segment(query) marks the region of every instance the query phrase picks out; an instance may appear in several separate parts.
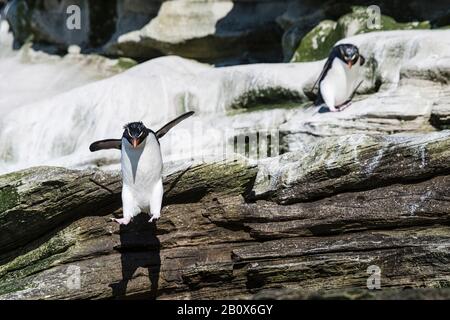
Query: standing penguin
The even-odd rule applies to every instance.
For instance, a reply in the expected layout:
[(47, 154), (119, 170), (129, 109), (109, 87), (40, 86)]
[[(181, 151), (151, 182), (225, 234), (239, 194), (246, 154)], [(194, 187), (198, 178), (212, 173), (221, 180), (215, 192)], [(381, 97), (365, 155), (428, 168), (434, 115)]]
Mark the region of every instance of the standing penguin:
[(355, 45), (349, 44), (340, 44), (333, 48), (328, 58), (318, 79), (314, 84), (313, 88), (319, 83), (319, 93), (314, 105), (318, 105), (325, 103), (332, 112), (341, 111), (348, 106), (355, 93), (362, 81), (357, 84), (360, 70), (358, 67), (364, 65), (365, 59), (360, 53), (358, 49)]
[(180, 116), (165, 125), (155, 133), (150, 129), (146, 128), (142, 122), (132, 122), (125, 125), (122, 139), (110, 139), (93, 142), (90, 146), (90, 152), (107, 149), (117, 149), (121, 150), (121, 165), (123, 184), (122, 190), (123, 218), (119, 219), (112, 219), (118, 223), (127, 225), (131, 220), (135, 216), (142, 212), (148, 213), (151, 217), (149, 222), (159, 218), (161, 209), (163, 194), (162, 171), (163, 164), (159, 141), (169, 130), (180, 122), (194, 114), (194, 112), (190, 111)]

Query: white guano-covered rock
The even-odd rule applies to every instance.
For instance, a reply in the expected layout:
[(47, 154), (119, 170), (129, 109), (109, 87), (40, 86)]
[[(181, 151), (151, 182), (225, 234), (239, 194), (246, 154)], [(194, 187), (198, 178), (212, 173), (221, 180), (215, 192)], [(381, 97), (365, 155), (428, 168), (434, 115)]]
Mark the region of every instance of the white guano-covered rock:
[[(118, 138), (122, 133), (122, 127), (126, 122), (141, 120), (155, 131), (167, 121), (188, 110), (196, 111), (196, 115), (173, 129), (160, 143), (166, 161), (186, 161), (234, 155), (229, 148), (238, 138), (254, 132), (273, 133), (277, 151), (308, 150), (311, 144), (325, 137), (358, 133), (370, 134), (413, 133), (442, 129), (431, 118), (446, 122), (445, 109), (449, 102), (449, 87), (446, 76), (450, 67), (450, 30), (434, 31), (399, 31), (370, 33), (342, 40), (357, 44), (368, 60), (361, 73), (364, 80), (352, 105), (344, 111), (336, 113), (318, 112), (317, 108), (309, 108), (305, 92), (309, 90), (321, 71), (324, 61), (305, 63), (258, 64), (218, 68), (174, 56), (159, 58), (139, 65), (113, 77), (88, 84), (39, 102), (27, 104), (8, 113), (1, 119), (0, 134), (0, 157), (3, 161), (1, 170), (6, 171), (33, 165), (48, 164), (78, 167), (118, 165), (119, 153), (115, 151), (89, 152), (88, 145), (97, 139)], [(22, 143), (18, 144), (10, 137), (14, 133)], [(17, 132), (18, 126), (28, 130)]]

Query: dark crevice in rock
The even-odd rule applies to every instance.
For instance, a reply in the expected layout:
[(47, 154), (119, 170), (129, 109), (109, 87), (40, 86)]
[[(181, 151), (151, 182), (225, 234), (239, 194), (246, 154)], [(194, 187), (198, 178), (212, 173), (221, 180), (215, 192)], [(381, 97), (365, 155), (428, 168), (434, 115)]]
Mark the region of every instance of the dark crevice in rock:
[(194, 203), (198, 202), (208, 194), (208, 192), (207, 187), (200, 186), (192, 189), (183, 193), (179, 193), (175, 196), (169, 198), (165, 198), (162, 205), (175, 204), (190, 203)]
[(433, 113), (430, 115), (429, 122), (435, 129), (440, 131), (443, 130), (450, 130), (450, 116), (446, 115), (442, 115)]
[(114, 34), (116, 27), (116, 18), (117, 14), (116, 10), (117, 6), (117, 0), (96, 0), (94, 1), (89, 1), (88, 5), (89, 11), (90, 28), (89, 39), (90, 45), (95, 48), (103, 46), (112, 36)]
[(305, 98), (301, 93), (283, 88), (270, 87), (265, 89), (253, 90), (248, 91), (244, 94), (233, 101), (230, 107), (232, 109), (245, 109), (249, 111), (269, 109), (271, 108), (283, 106), (290, 108), (298, 107), (298, 106), (308, 101)]
[(91, 179), (89, 180), (98, 186), (106, 190), (112, 194), (115, 194), (115, 192), (106, 186), (98, 182), (93, 179)]
[(250, 233), (251, 229), (252, 228), (247, 227), (244, 222), (238, 222), (232, 223), (234, 222), (228, 223), (224, 222), (212, 221), (216, 226), (232, 231), (244, 231)]
[(439, 176), (446, 176), (450, 174), (450, 168), (444, 168), (435, 172), (423, 173), (423, 175), (415, 176), (396, 177), (395, 179), (375, 179), (375, 175), (372, 180), (365, 180), (359, 183), (352, 184), (335, 190), (332, 192), (327, 191), (319, 192), (311, 195), (306, 199), (298, 199), (294, 196), (288, 199), (279, 200), (279, 196), (276, 192), (265, 200), (276, 202), (280, 205), (289, 205), (297, 203), (308, 203), (313, 202), (327, 198), (330, 198), (338, 194), (343, 194), (358, 191), (365, 191), (385, 188), (393, 185), (400, 184), (406, 185), (411, 184), (415, 184), (423, 182)]

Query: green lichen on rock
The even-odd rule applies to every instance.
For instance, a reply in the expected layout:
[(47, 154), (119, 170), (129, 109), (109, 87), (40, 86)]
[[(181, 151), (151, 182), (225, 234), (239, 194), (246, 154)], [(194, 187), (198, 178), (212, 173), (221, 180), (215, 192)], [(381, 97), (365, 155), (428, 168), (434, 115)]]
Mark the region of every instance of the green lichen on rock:
[(235, 108), (227, 111), (227, 116), (233, 116), (245, 113), (250, 113), (270, 110), (279, 109), (290, 110), (288, 109), (306, 108), (312, 104), (308, 101), (302, 102), (296, 101), (289, 100), (285, 101), (276, 101), (272, 103), (262, 104), (257, 104), (253, 105), (249, 108)]
[(11, 185), (6, 185), (8, 186), (0, 187), (0, 213), (12, 208), (17, 205), (20, 201), (20, 197), (16, 187)]
[(17, 258), (6, 264), (0, 267), (0, 279), (5, 280), (16, 278), (22, 278), (34, 273), (50, 268), (48, 267), (58, 259), (60, 253), (63, 253), (75, 243), (75, 239), (68, 234), (61, 232), (37, 248), (17, 257)]
[(201, 165), (191, 168), (185, 172), (173, 174), (167, 177), (164, 181), (166, 193), (165, 195), (169, 203), (173, 202), (177, 202), (181, 199), (192, 197), (195, 190), (195, 196), (200, 198), (209, 193), (233, 195), (237, 195), (245, 193), (252, 184), (257, 172), (256, 166), (237, 160), (220, 163), (207, 164)]
[(256, 89), (250, 90), (236, 99), (231, 105), (231, 109), (247, 109), (260, 108), (265, 105), (272, 105), (281, 103), (292, 102), (298, 103), (303, 102), (307, 99), (300, 93), (286, 88), (278, 87), (270, 87), (268, 88), (260, 89)]
[(400, 30), (423, 29), (431, 29), (429, 21), (417, 22), (399, 23), (389, 16), (381, 15), (379, 19), (375, 19), (366, 7), (352, 7), (352, 12), (343, 16), (336, 22), (328, 20), (323, 21), (309, 32), (301, 41), (291, 61), (294, 62), (302, 62), (320, 60), (326, 58), (334, 44), (341, 39), (359, 34), (377, 31)]
[(2, 295), (10, 293), (19, 292), (28, 288), (28, 284), (26, 279), (14, 279), (16, 280), (6, 281), (1, 281), (0, 284), (0, 294)]
[(118, 60), (117, 65), (120, 69), (125, 70), (126, 70), (135, 66), (138, 64), (137, 61), (136, 61), (133, 59), (125, 57), (120, 57)]
[(302, 39), (298, 48), (294, 54), (292, 61), (294, 62), (311, 61), (323, 59), (327, 57), (329, 53), (330, 48), (340, 39), (340, 32), (336, 32), (337, 24), (335, 21), (328, 20), (324, 20), (318, 25), (314, 28)]

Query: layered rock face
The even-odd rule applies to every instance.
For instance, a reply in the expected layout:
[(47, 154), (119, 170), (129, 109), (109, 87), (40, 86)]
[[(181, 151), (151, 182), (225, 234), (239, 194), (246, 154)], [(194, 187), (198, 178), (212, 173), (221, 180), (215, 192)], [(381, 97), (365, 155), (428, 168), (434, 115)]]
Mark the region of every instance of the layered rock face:
[(342, 137), (329, 142), (340, 149), (330, 148), (328, 144), (318, 144), (311, 153), (292, 152), (271, 160), (269, 177), (263, 168), (238, 160), (190, 167), (166, 176), (164, 184), (166, 193), (162, 219), (150, 225), (143, 213), (128, 226), (120, 227), (108, 219), (120, 214), (120, 178), (117, 174), (97, 171), (78, 171), (48, 167), (34, 168), (1, 177), (0, 240), (1, 265), (0, 270), (0, 297), (4, 299), (93, 298), (153, 297), (160, 299), (185, 298), (206, 298), (308, 297), (309, 293), (330, 289), (326, 296), (337, 294), (352, 298), (345, 290), (358, 289), (370, 296), (366, 289), (372, 266), (380, 268), (381, 288), (388, 288), (384, 295), (401, 298), (403, 293), (389, 290), (407, 287), (429, 287), (437, 290), (420, 290), (411, 296), (436, 297), (448, 295), (450, 252), (448, 196), (450, 189), (450, 132), (445, 131), (407, 138), (394, 136), (375, 138), (363, 135)]

